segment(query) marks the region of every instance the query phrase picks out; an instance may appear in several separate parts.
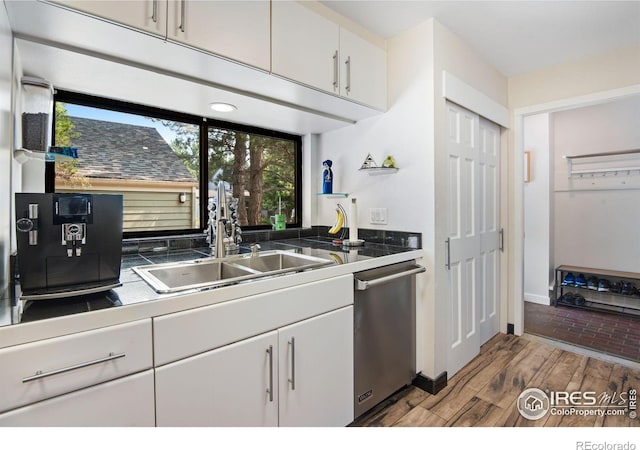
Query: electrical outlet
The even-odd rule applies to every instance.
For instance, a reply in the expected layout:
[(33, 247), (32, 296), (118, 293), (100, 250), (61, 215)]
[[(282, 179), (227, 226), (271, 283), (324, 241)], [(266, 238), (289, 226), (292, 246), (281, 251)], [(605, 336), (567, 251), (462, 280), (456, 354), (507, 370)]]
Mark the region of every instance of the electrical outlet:
[(387, 208), (370, 208), (370, 224), (387, 224), (388, 220)]

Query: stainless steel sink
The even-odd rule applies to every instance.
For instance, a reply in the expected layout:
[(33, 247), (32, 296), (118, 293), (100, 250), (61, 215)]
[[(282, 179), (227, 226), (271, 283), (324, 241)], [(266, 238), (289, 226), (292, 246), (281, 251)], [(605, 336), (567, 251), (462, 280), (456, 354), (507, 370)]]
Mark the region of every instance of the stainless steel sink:
[(331, 260), (284, 251), (268, 251), (253, 254), (228, 256), (224, 258), (216, 258), (202, 259), (173, 263), (132, 267), (132, 269), (155, 290), (160, 293), (165, 293), (227, 285), (241, 281), (293, 272), (306, 270), (332, 264)]
[(248, 268), (235, 265), (216, 259), (202, 259), (183, 262), (133, 267), (134, 271), (139, 275), (157, 292), (166, 293), (228, 284), (262, 275), (262, 274)]
[(265, 273), (270, 273), (288, 271), (299, 271), (318, 267), (330, 264), (333, 264), (331, 260), (283, 251), (274, 251), (270, 252), (259, 253), (256, 255), (243, 255), (239, 258), (233, 260), (234, 264), (242, 266)]

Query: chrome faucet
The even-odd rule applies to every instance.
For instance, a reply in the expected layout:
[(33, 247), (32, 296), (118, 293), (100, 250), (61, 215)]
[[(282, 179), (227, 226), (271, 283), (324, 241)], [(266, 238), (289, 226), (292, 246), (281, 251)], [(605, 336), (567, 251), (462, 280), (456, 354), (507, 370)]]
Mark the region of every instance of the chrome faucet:
[(218, 219), (216, 223), (215, 248), (215, 258), (223, 258), (226, 254), (225, 244), (226, 234), (226, 219)]
[(255, 243), (250, 246), (251, 252), (251, 257), (253, 257), (257, 256), (258, 252), (258, 251), (261, 247), (259, 244)]
[(217, 197), (217, 205), (210, 201), (208, 206), (209, 214), (209, 220), (206, 233), (209, 246), (214, 252), (215, 258), (222, 258), (229, 254), (234, 254), (238, 253), (241, 240), (241, 230), (237, 223), (237, 203), (233, 201), (228, 206), (226, 196), (226, 191), (224, 185), (224, 181), (220, 180), (218, 184)]

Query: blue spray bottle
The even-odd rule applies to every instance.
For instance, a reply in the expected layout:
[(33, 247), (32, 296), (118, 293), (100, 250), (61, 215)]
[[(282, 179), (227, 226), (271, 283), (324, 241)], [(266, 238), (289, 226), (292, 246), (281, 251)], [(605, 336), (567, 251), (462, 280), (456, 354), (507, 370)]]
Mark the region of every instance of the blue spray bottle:
[(333, 194), (333, 175), (331, 167), (332, 167), (332, 161), (330, 160), (323, 161), (322, 184), (322, 194)]

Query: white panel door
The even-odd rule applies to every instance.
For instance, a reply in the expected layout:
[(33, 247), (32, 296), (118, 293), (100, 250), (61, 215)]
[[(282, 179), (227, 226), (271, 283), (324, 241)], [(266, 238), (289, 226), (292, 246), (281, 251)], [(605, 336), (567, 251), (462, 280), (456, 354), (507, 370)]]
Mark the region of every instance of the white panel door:
[(354, 418), (353, 393), (354, 389), (353, 366), (353, 305), (279, 329), (279, 370), (280, 384), (279, 388), (280, 400), (279, 408), (280, 426), (329, 426), (336, 427), (348, 425)]
[(447, 227), (448, 309), (449, 331), (447, 371), (450, 377), (475, 357), (480, 352), (480, 346), (499, 331), (499, 264), (500, 240), (499, 207), (500, 127), (457, 105), (447, 103), (448, 124), (447, 149), (447, 184), (448, 192)]
[(479, 132), (479, 116), (448, 102), (447, 106), (448, 122), (447, 151), (448, 179), (448, 188), (447, 259), (449, 290), (448, 306), (449, 332), (447, 372), (451, 375), (455, 373), (479, 353), (481, 342), (478, 319), (480, 315), (482, 289), (481, 270), (481, 237), (480, 230), (482, 215), (481, 190), (479, 186), (479, 168), (480, 162), (478, 146)]
[(156, 373), (156, 414), (157, 426), (253, 426), (278, 426), (277, 332), (273, 331), (252, 338), (157, 368)]
[(495, 335), (499, 330), (499, 274), (500, 238), (499, 210), (500, 132), (499, 126), (481, 117), (479, 123), (479, 183), (481, 204), (480, 235), (480, 268), (481, 292), (479, 306), (479, 323), (481, 343), (485, 342)]

